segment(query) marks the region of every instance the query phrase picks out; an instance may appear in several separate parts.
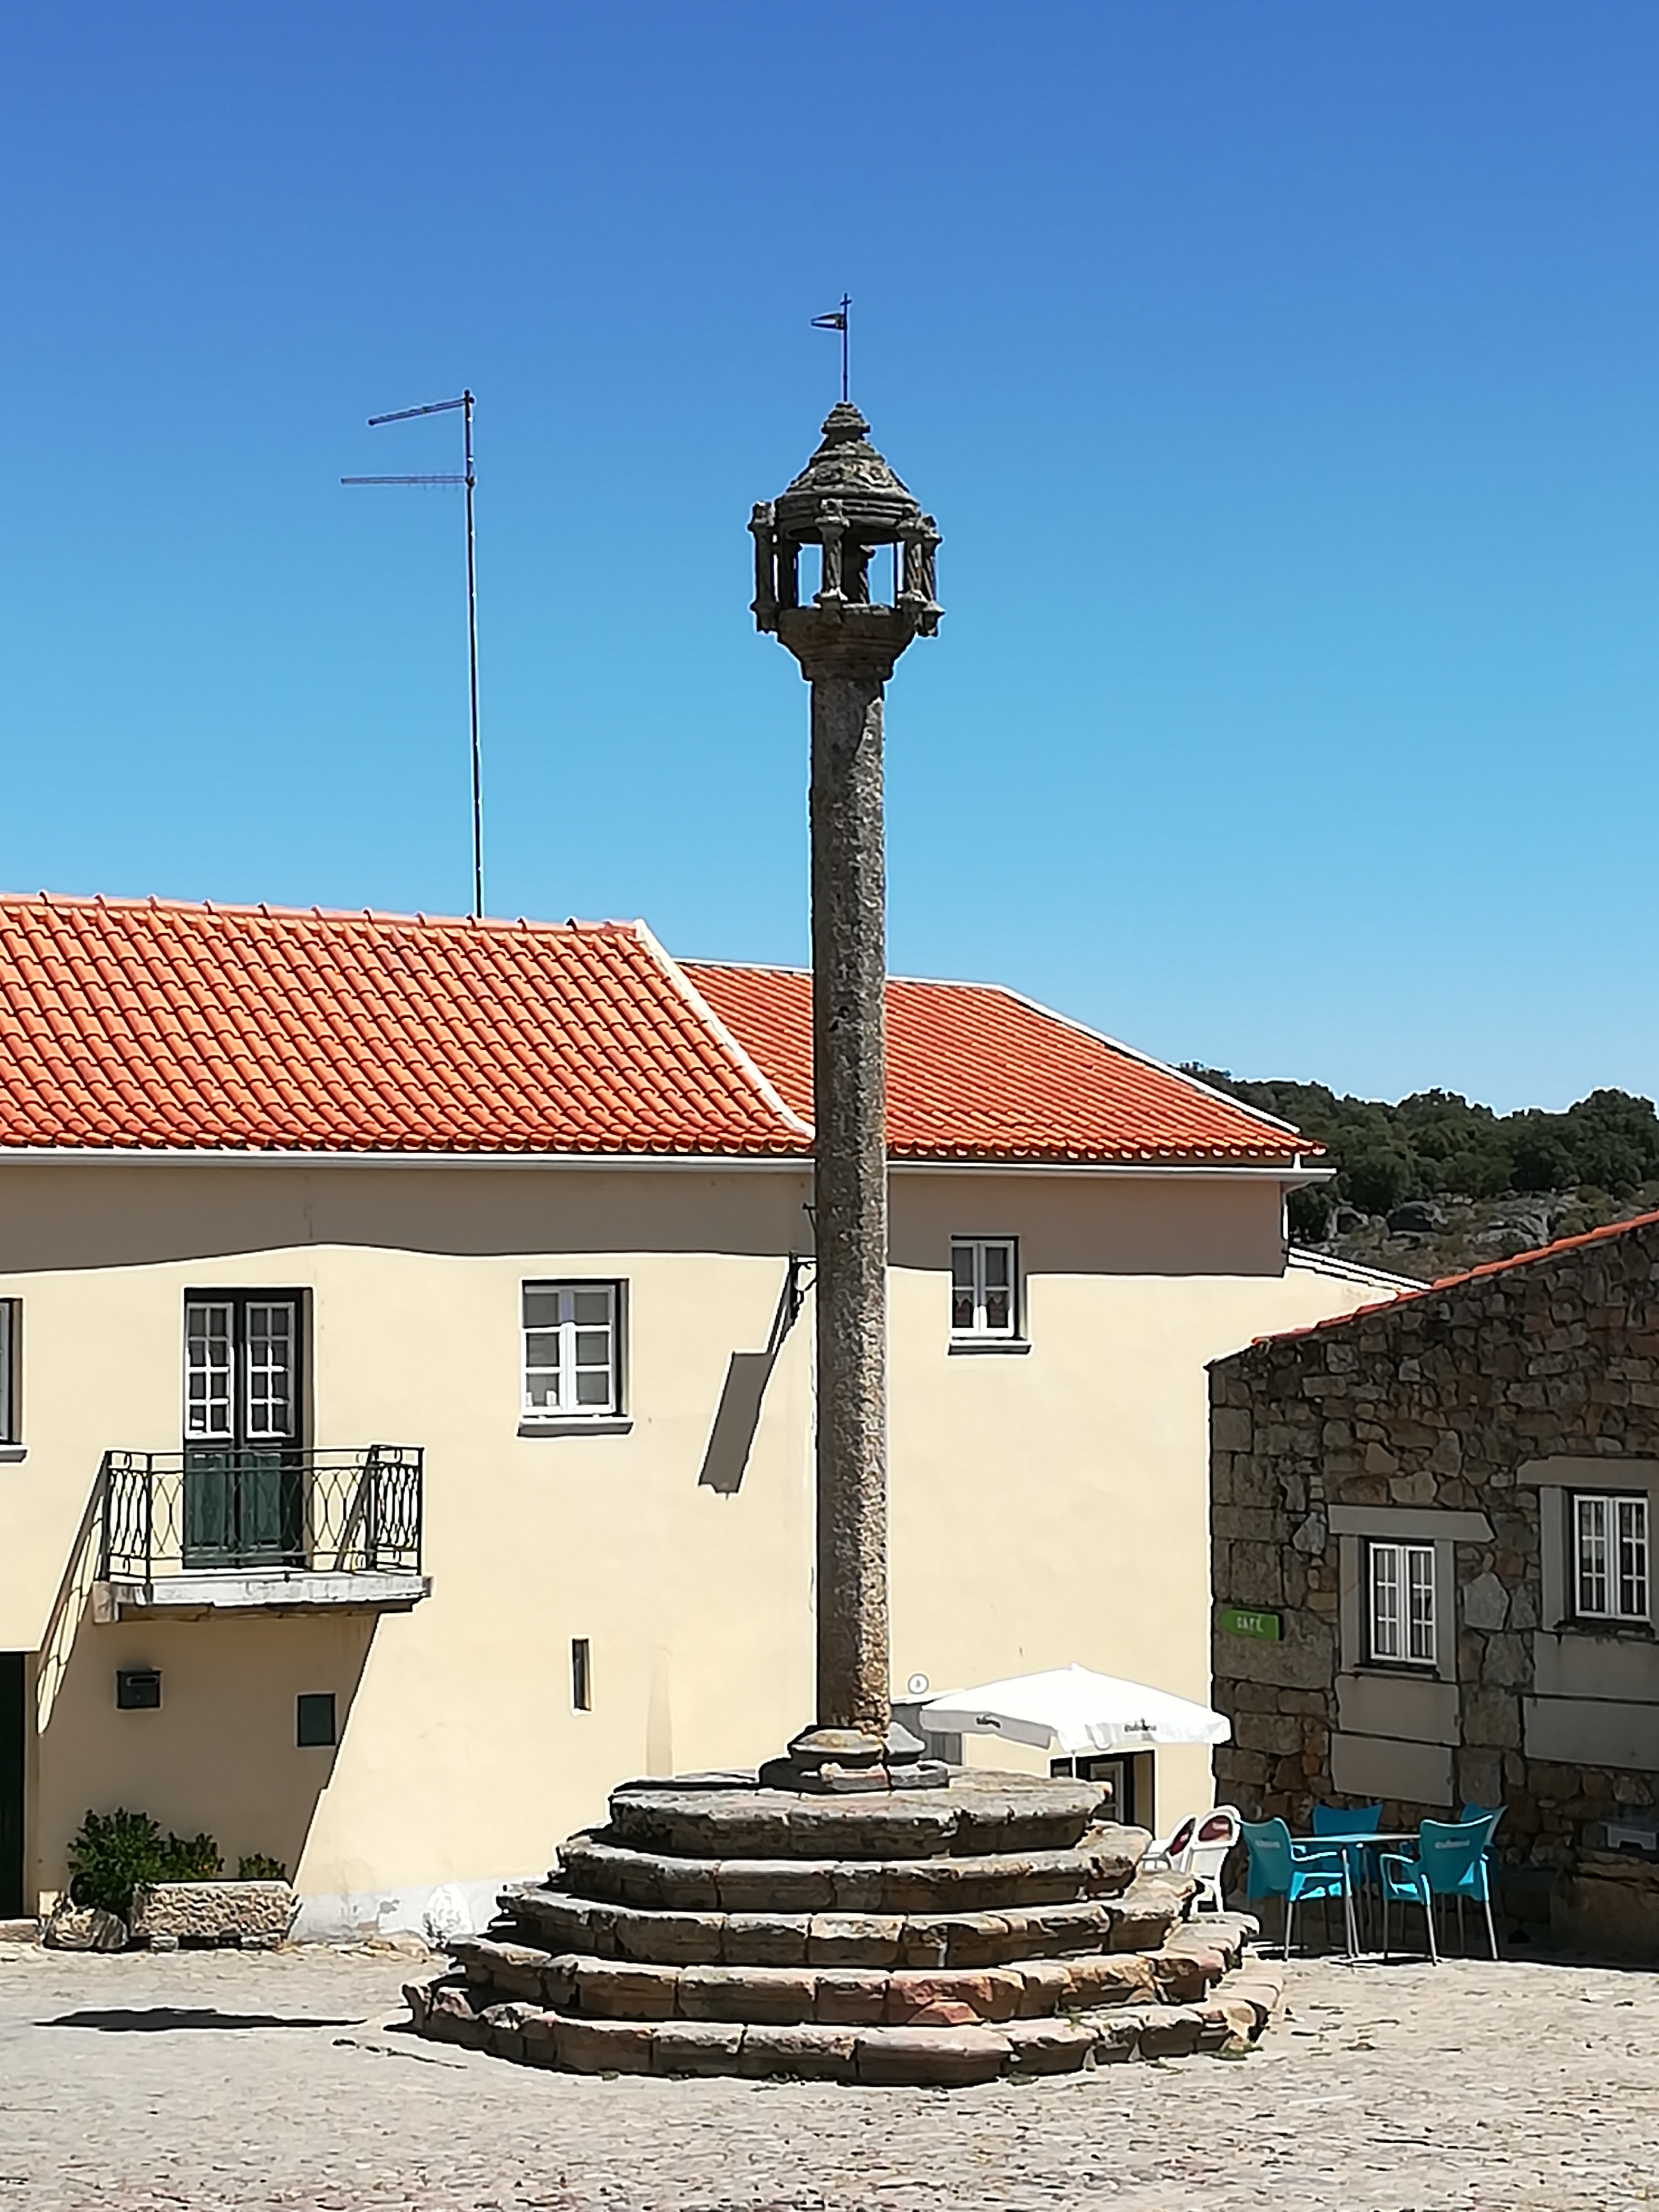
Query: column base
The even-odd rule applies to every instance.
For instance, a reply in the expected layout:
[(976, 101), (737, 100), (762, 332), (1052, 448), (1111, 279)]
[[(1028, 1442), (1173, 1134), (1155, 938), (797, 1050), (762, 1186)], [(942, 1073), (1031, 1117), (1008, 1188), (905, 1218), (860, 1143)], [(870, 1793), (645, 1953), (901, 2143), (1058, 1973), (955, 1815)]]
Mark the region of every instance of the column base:
[(864, 1731), (812, 1727), (793, 1740), (786, 1753), (762, 1765), (757, 1777), (759, 1788), (825, 1795), (871, 1794), (948, 1787), (951, 1770), (942, 1762), (925, 1758), (918, 1741), (896, 1726), (884, 1738)]

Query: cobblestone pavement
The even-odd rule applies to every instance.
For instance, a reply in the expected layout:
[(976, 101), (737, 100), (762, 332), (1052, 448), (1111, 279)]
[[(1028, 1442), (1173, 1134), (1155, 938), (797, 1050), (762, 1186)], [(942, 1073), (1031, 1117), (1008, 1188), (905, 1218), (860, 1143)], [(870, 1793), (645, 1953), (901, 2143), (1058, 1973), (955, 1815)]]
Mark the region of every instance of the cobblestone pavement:
[(1119, 2066), (1083, 2076), (952, 2092), (546, 2075), (386, 2032), (411, 1962), (371, 1950), (78, 1957), (0, 1948), (0, 2212), (131, 2212), (158, 2207), (314, 2208), (331, 2212), (996, 2212), (1109, 2204), (1115, 2211), (1301, 2212), (1577, 2212), (1659, 2203), (1659, 1975), (1539, 1964), (1296, 1966), (1286, 2018), (1248, 2058)]

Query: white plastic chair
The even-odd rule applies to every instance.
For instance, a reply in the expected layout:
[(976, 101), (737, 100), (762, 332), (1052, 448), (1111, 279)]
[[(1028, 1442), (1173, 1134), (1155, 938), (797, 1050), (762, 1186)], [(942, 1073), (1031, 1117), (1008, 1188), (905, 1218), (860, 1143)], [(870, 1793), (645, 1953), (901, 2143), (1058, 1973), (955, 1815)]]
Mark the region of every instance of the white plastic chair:
[(1194, 1875), (1200, 1885), (1194, 1903), (1195, 1910), (1218, 1912), (1224, 1909), (1220, 1881), (1226, 1857), (1240, 1839), (1243, 1818), (1237, 1808), (1221, 1805), (1200, 1817), (1176, 1870)]
[(1186, 1817), (1163, 1844), (1153, 1845), (1144, 1856), (1140, 1864), (1145, 1870), (1164, 1869), (1196, 1877), (1199, 1887), (1193, 1904), (1195, 1911), (1218, 1912), (1224, 1909), (1220, 1884), (1224, 1863), (1242, 1833), (1242, 1815), (1235, 1806), (1221, 1806)]

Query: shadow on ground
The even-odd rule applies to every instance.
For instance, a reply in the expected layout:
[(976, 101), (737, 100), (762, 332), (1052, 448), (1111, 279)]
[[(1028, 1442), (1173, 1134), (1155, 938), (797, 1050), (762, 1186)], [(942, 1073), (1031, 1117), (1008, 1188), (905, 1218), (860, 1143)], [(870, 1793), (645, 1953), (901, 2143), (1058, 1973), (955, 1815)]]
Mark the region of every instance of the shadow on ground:
[(210, 2008), (185, 2008), (159, 2007), (144, 2009), (82, 2010), (37, 2024), (44, 2027), (86, 2029), (106, 2033), (164, 2033), (179, 2030), (240, 2031), (290, 2028), (319, 2029), (346, 2027), (360, 2024), (352, 2019), (229, 2013)]

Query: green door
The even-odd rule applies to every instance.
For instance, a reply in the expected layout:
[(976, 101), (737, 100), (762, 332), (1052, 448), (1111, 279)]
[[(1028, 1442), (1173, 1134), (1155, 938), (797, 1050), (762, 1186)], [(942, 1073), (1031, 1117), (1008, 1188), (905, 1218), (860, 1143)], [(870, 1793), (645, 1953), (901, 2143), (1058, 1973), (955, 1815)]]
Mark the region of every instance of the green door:
[(292, 1294), (233, 1292), (188, 1297), (185, 1314), (185, 1386), (183, 1553), (185, 1566), (200, 1569), (304, 1564), (304, 1488), (300, 1446), (299, 1299)]
[(21, 1917), (24, 1911), (25, 1655), (20, 1652), (0, 1652), (0, 1919)]

